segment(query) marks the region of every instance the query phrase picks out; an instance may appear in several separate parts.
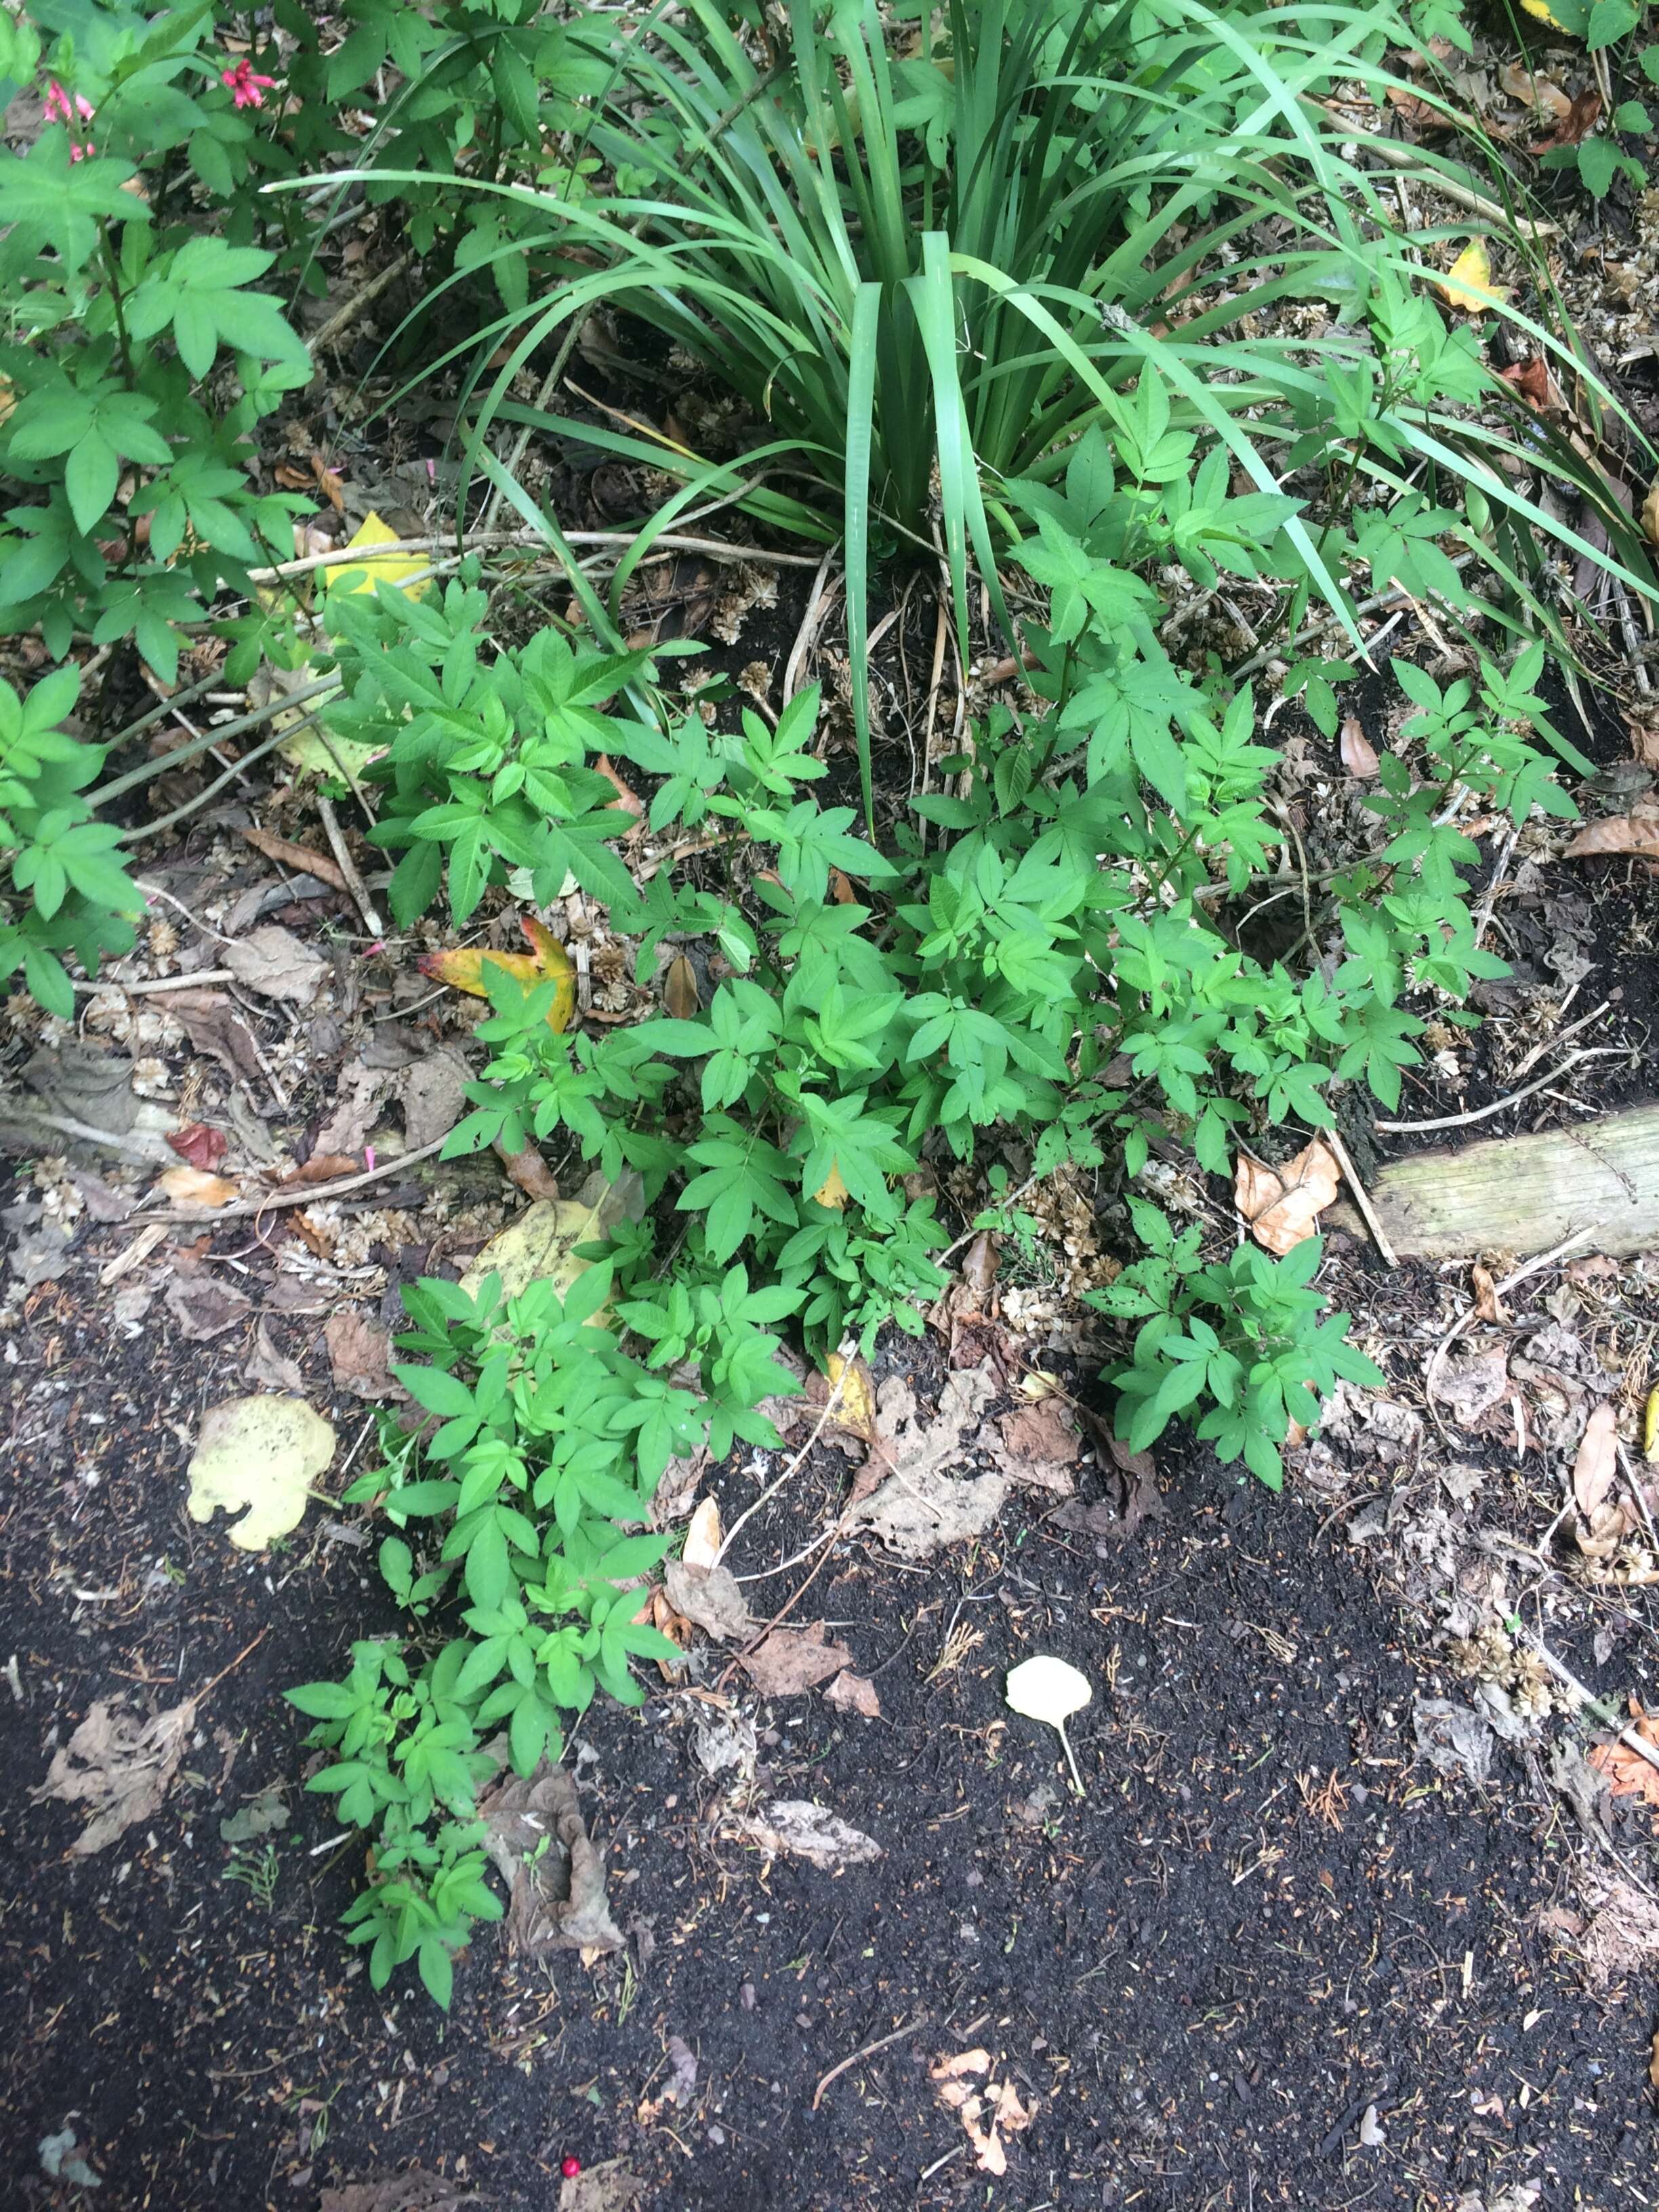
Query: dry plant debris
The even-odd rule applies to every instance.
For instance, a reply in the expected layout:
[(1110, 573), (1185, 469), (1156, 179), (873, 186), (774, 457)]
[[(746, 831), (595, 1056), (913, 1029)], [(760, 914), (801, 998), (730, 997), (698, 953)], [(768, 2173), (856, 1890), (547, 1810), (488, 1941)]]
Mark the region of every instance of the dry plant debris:
[(941, 2056), (928, 2070), (940, 2105), (957, 2112), (974, 2148), (975, 2162), (981, 2171), (1000, 2177), (1007, 2172), (1007, 2156), (1003, 2137), (1029, 2129), (1040, 2106), (1036, 2097), (1025, 2104), (1005, 2072), (1000, 2081), (996, 2077), (1002, 2065), (981, 2047)]
[(1340, 1173), (1330, 1147), (1317, 1137), (1279, 1170), (1273, 1169), (1242, 1152), (1236, 1170), (1235, 1203), (1257, 1243), (1279, 1257), (1318, 1232), (1318, 1214), (1335, 1200)]
[(197, 1700), (188, 1699), (143, 1721), (118, 1706), (101, 1700), (94, 1703), (66, 1745), (55, 1750), (46, 1781), (30, 1794), (37, 1802), (46, 1797), (87, 1807), (92, 1817), (70, 1849), (76, 1857), (104, 1850), (133, 1824), (149, 1819), (158, 1811), (177, 1771), (195, 1723)]

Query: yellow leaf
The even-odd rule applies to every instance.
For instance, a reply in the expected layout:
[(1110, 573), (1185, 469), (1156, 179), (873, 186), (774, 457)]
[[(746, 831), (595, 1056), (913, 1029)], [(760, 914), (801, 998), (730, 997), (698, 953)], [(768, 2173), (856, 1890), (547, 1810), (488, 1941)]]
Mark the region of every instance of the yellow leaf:
[(1650, 1463), (1659, 1460), (1659, 1387), (1650, 1393), (1646, 1404), (1644, 1419), (1644, 1450), (1645, 1460)]
[(260, 1550), (301, 1524), (311, 1485), (329, 1466), (337, 1444), (335, 1430), (301, 1399), (262, 1394), (229, 1401), (210, 1410), (203, 1419), (197, 1449), (189, 1465), (188, 1510), (193, 1521), (207, 1522), (216, 1508), (247, 1510), (228, 1531), (232, 1543), (245, 1550)]
[(1489, 305), (1507, 296), (1505, 289), (1492, 285), (1490, 258), (1484, 240), (1476, 238), (1468, 245), (1443, 279), (1431, 280), (1449, 305), (1475, 318), (1485, 313)]
[(844, 1209), (850, 1194), (841, 1176), (837, 1164), (832, 1162), (829, 1174), (822, 1186), (813, 1195), (816, 1204), (839, 1211)]
[(1528, 14), (1554, 29), (1566, 33), (1569, 29), (1551, 10), (1545, 0), (1522, 0), (1522, 5)]
[(869, 1368), (861, 1358), (848, 1363), (839, 1352), (830, 1354), (825, 1372), (832, 1393), (840, 1392), (836, 1405), (836, 1419), (840, 1426), (853, 1431), (873, 1444), (876, 1438), (876, 1413)]
[(553, 979), (558, 985), (548, 1018), (548, 1027), (560, 1034), (569, 1027), (575, 1005), (574, 969), (567, 951), (536, 918), (521, 915), (521, 927), (534, 949), (531, 954), (512, 953), (476, 947), (462, 948), (422, 957), (416, 963), (422, 972), (459, 991), (479, 997), (488, 997), (487, 974), (491, 968), (514, 975), (526, 991)]
[[(574, 1255), (577, 1245), (603, 1241), (621, 1220), (641, 1218), (644, 1206), (643, 1182), (637, 1173), (628, 1171), (613, 1185), (596, 1170), (574, 1200), (538, 1200), (530, 1206), (482, 1249), (461, 1279), (461, 1289), (474, 1297), (489, 1273), (498, 1275), (505, 1297), (517, 1297), (533, 1281), (548, 1280), (562, 1300), (591, 1263)], [(596, 1324), (608, 1326), (608, 1312), (604, 1308), (593, 1317)]]
[[(323, 571), (327, 593), (373, 592), (379, 582), (403, 587), (407, 580), (432, 568), (431, 553), (374, 553), (372, 548), (398, 544), (398, 534), (372, 511), (348, 544), (347, 550), (365, 550), (365, 558), (362, 563), (343, 563)], [(411, 592), (412, 597), (423, 597), (431, 591), (434, 580), (428, 574)]]

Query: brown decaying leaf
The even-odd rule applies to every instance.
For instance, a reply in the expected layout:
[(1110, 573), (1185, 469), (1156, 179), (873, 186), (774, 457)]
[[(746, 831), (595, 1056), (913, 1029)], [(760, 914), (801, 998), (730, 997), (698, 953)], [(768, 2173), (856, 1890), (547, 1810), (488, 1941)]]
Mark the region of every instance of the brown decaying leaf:
[(702, 1009), (696, 970), (690, 960), (681, 953), (670, 963), (664, 985), (664, 1002), (666, 1012), (676, 1019), (693, 1020)]
[(1379, 772), (1378, 756), (1366, 737), (1362, 725), (1357, 717), (1350, 715), (1343, 720), (1340, 731), (1340, 753), (1342, 764), (1351, 775), (1364, 779), (1375, 777)]
[(322, 2191), (319, 2212), (459, 2212), (459, 2209), (482, 2203), (477, 2194), (454, 2183), (414, 2167), (404, 2174), (383, 2179), (350, 2183)]
[(602, 1855), (586, 1831), (574, 1783), (567, 1769), (550, 1767), (544, 1760), (532, 1778), (511, 1773), (478, 1800), (477, 1813), (484, 1826), (486, 1847), (510, 1890), (505, 1933), (512, 1950), (534, 1955), (561, 1948), (595, 1954), (622, 1950), (626, 1942), (610, 1913)]
[(1558, 114), (1552, 133), (1534, 142), (1533, 151), (1540, 153), (1556, 147), (1577, 147), (1593, 131), (1601, 115), (1604, 102), (1600, 90), (1593, 86), (1584, 88), (1571, 100), (1565, 114)]
[(1506, 1316), (1498, 1296), (1495, 1281), (1489, 1270), (1478, 1262), (1471, 1267), (1471, 1281), (1474, 1294), (1477, 1316), (1480, 1320), (1497, 1326), (1506, 1325)]
[(304, 1164), (295, 1169), (283, 1178), (283, 1188), (303, 1188), (328, 1183), (362, 1173), (362, 1161), (345, 1154), (314, 1152)]
[(1518, 63), (1504, 63), (1498, 70), (1498, 82), (1503, 91), (1510, 97), (1557, 118), (1566, 116), (1572, 104), (1565, 92), (1551, 80), (1530, 73)]
[[(1659, 1810), (1659, 1769), (1623, 1741), (1613, 1741), (1595, 1746), (1589, 1753), (1589, 1762), (1607, 1777), (1610, 1793), (1614, 1796), (1636, 1796)], [(1629, 1700), (1635, 1733), (1659, 1752), (1659, 1715), (1648, 1715), (1634, 1696)]]
[(617, 771), (608, 755), (601, 754), (593, 763), (595, 770), (611, 782), (617, 793), (617, 807), (638, 820), (643, 814), (644, 807), (642, 799), (626, 782)]
[(510, 1181), (530, 1199), (556, 1200), (561, 1196), (558, 1182), (539, 1151), (533, 1146), (527, 1146), (517, 1152), (507, 1152), (498, 1141), (494, 1148)]
[(844, 1669), (829, 1685), (824, 1692), (825, 1701), (839, 1709), (872, 1719), (880, 1717), (881, 1708), (878, 1694), (871, 1679)]
[(227, 1153), (227, 1140), (222, 1132), (199, 1121), (193, 1121), (168, 1134), (167, 1142), (191, 1169), (210, 1175), (221, 1165)]
[(1617, 1411), (1610, 1401), (1601, 1401), (1592, 1410), (1572, 1468), (1573, 1496), (1580, 1514), (1588, 1522), (1606, 1499), (1617, 1475)]
[(344, 875), (333, 859), (260, 827), (246, 826), (241, 833), (247, 842), (279, 866), (304, 873), (340, 892), (349, 890)]
[(773, 1629), (753, 1651), (741, 1655), (740, 1663), (764, 1697), (803, 1694), (850, 1665), (853, 1655), (846, 1644), (829, 1639), (822, 1622), (804, 1632), (781, 1627)]
[(1572, 858), (1626, 855), (1659, 859), (1659, 814), (1638, 813), (1605, 817), (1589, 823), (1577, 833), (1565, 851), (1564, 857)]
[(1012, 2081), (994, 2079), (997, 2069), (986, 2049), (976, 2048), (941, 2057), (929, 2069), (939, 2103), (957, 2112), (973, 2148), (980, 2170), (1000, 2177), (1007, 2172), (1007, 2160), (1002, 2136), (1024, 2130), (1037, 2115), (1038, 2100), (1024, 2106)]
[(52, 1798), (88, 1808), (92, 1817), (70, 1849), (72, 1856), (87, 1856), (106, 1848), (131, 1826), (155, 1815), (165, 1796), (195, 1723), (196, 1700), (188, 1699), (144, 1721), (101, 1701), (94, 1703), (67, 1744), (55, 1750), (46, 1781), (29, 1794), (35, 1802)]
[(296, 1006), (308, 1005), (314, 998), (328, 969), (327, 962), (290, 932), (276, 925), (265, 925), (230, 943), (224, 950), (224, 963), (239, 981), (259, 994)]
[(1001, 1463), (1017, 1481), (1067, 1498), (1075, 1492), (1081, 1453), (1080, 1439), (1064, 1400), (1050, 1395), (1034, 1403), (1022, 1405), (1000, 1419)]
[(1237, 1166), (1235, 1202), (1257, 1243), (1280, 1257), (1317, 1231), (1317, 1213), (1335, 1200), (1340, 1175), (1334, 1158), (1322, 1139), (1317, 1137), (1277, 1171), (1241, 1152)]
[(1529, 406), (1540, 413), (1564, 405), (1561, 392), (1551, 372), (1547, 361), (1541, 356), (1498, 370), (1499, 377)]
[(390, 1371), (391, 1338), (387, 1331), (362, 1310), (346, 1306), (330, 1315), (324, 1326), (324, 1336), (336, 1385), (368, 1401), (396, 1395), (398, 1389)]
[(668, 1560), (664, 1568), (664, 1590), (668, 1602), (684, 1620), (694, 1625), (718, 1642), (729, 1644), (739, 1641), (753, 1633), (755, 1625), (739, 1587), (729, 1569), (717, 1565), (706, 1567), (690, 1565), (684, 1559)]
[(743, 1816), (734, 1824), (737, 1831), (772, 1855), (799, 1856), (827, 1871), (851, 1864), (868, 1863), (883, 1856), (882, 1848), (874, 1839), (812, 1801), (776, 1800), (764, 1806), (757, 1815)]

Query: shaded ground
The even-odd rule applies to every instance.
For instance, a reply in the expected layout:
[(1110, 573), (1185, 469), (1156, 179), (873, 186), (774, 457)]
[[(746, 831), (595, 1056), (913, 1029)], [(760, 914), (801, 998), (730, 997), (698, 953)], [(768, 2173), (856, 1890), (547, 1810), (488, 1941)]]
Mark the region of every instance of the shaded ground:
[[(729, 1832), (733, 1777), (712, 1783), (692, 1753), (693, 1724), (733, 1689), (659, 1690), (640, 1717), (596, 1708), (577, 1757), (585, 1809), (609, 1848), (612, 1909), (631, 1938), (626, 1958), (514, 1975), (491, 1933), (463, 1964), (447, 2023), (418, 1996), (376, 2000), (331, 1929), (356, 1871), (316, 1801), (295, 1796), (269, 1909), (228, 1870), (218, 1820), (300, 1768), (300, 1726), (276, 1701), (285, 1681), (331, 1671), (350, 1632), (376, 1625), (366, 1554), (337, 1541), (247, 1565), (183, 1516), (180, 1437), (230, 1379), (214, 1354), (161, 1371), (141, 1338), (114, 1375), (109, 1343), (63, 1284), (44, 1285), (14, 1343), (6, 1519), (7, 1620), (22, 1698), (3, 1693), (3, 1978), (14, 1998), (3, 2096), (7, 2202), (52, 2203), (35, 2146), (70, 2125), (116, 2205), (313, 2208), (322, 2186), (420, 2163), (526, 2211), (556, 2202), (561, 2159), (622, 2156), (658, 2206), (841, 2212), (872, 2205), (1452, 2207), (1466, 2190), (1540, 2183), (1545, 2206), (1651, 2203), (1650, 1991), (1592, 2000), (1538, 1912), (1564, 1904), (1577, 1843), (1559, 1807), (1505, 1753), (1484, 1790), (1445, 1780), (1413, 1757), (1413, 1696), (1437, 1686), (1407, 1663), (1395, 1610), (1369, 1588), (1343, 1535), (1304, 1498), (1274, 1500), (1195, 1461), (1166, 1470), (1165, 1514), (1116, 1539), (1060, 1538), (1013, 1508), (993, 1538), (934, 1571), (904, 1571), (844, 1547), (819, 1579), (819, 1610), (877, 1685), (880, 1720), (836, 1714), (816, 1696), (761, 1703), (759, 1794), (814, 1797), (877, 1839), (885, 1856), (837, 1875), (766, 1857)], [(204, 1704), (183, 1771), (159, 1814), (90, 1863), (65, 1856), (78, 1824), (64, 1807), (27, 1802), (57, 1737), (112, 1689), (162, 1707), (198, 1690), (265, 1632)], [(1037, 2117), (992, 2184), (927, 2079), (930, 2061), (976, 2044), (1000, 2060)], [(1071, 1798), (1052, 1741), (1002, 1704), (1004, 1668), (1039, 1648), (1071, 1657), (1099, 1686), (1073, 1732), (1089, 1801)], [(842, 1472), (812, 1466), (751, 1530), (744, 1571), (787, 1556), (817, 1526)], [(696, 2057), (696, 2088), (642, 2124), (641, 2103), (663, 2098), (673, 2035)], [(905, 2037), (812, 2095), (837, 2062), (906, 2025)], [(1359, 2144), (1368, 2105), (1384, 2140)], [(734, 1510), (753, 1482), (722, 1485)]]

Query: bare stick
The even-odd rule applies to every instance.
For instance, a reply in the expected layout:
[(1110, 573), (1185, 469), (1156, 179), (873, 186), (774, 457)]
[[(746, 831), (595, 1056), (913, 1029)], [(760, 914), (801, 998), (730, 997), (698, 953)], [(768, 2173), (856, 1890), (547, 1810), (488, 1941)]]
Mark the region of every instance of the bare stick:
[(811, 2109), (816, 2112), (825, 2090), (834, 2081), (865, 2059), (917, 2032), (928, 2024), (931, 2015), (924, 2012), (902, 2027), (865, 2045), (828, 2071), (818, 2081), (811, 2100)]
[(1626, 1056), (1621, 1048), (1600, 1048), (1575, 1051), (1550, 1072), (1519, 1091), (1485, 1106), (1461, 1114), (1412, 1122), (1376, 1121), (1376, 1129), (1392, 1134), (1442, 1130), (1468, 1126), (1503, 1112), (1557, 1082), (1570, 1068), (1592, 1057)]
[(383, 933), (383, 926), (359, 872), (348, 850), (332, 803), (325, 797), (319, 795), (316, 800), (319, 813), (335, 858), (371, 939), (378, 939)]
[[(166, 1150), (151, 1151), (140, 1142), (82, 1121), (76, 1118), (38, 1110), (9, 1098), (0, 1102), (0, 1132), (10, 1124), (67, 1137), (149, 1166), (163, 1166), (171, 1156)], [(164, 1139), (157, 1138), (157, 1145), (164, 1147)]]
[[(433, 535), (396, 540), (375, 545), (338, 549), (248, 573), (253, 583), (270, 583), (341, 566), (365, 567), (384, 555), (448, 553), (505, 548), (546, 549), (546, 539), (539, 531), (518, 530), (510, 532), (484, 532), (461, 538)], [(817, 569), (820, 557), (676, 533), (665, 533), (652, 540), (652, 550), (697, 552), (719, 561)], [(565, 533), (566, 542), (574, 545), (631, 547), (638, 539), (640, 531), (574, 531)]]
[(269, 1193), (256, 1200), (243, 1200), (216, 1208), (183, 1208), (128, 1217), (130, 1223), (158, 1221), (179, 1224), (211, 1223), (259, 1216), (271, 1210), (324, 1201), (349, 1193), (392, 1176), (438, 1152), (447, 1140), (447, 1136), (356, 1176), (304, 1188)]
[(805, 1444), (766, 1490), (738, 1517), (722, 1540), (714, 1564), (721, 1563), (744, 1526), (802, 1466), (816, 1445), (840, 1401), (852, 1364), (847, 1347), (852, 1340), (843, 1340), (841, 1353), (843, 1366)]
[(1364, 1218), (1380, 1255), (1389, 1267), (1398, 1267), (1398, 1257), (1360, 1181), (1340, 1137), (1334, 1127), (1322, 1132), (1324, 1141), (1332, 1152)]
[(228, 983), (236, 980), (234, 971), (223, 968), (147, 980), (130, 981), (108, 975), (91, 981), (74, 981), (73, 988), (78, 993), (90, 996), (110, 989), (131, 995), (168, 994), (203, 987)]
[(325, 323), (310, 341), (313, 356), (337, 343), (367, 308), (412, 265), (415, 257), (412, 252), (404, 252), (355, 289), (343, 305)]

